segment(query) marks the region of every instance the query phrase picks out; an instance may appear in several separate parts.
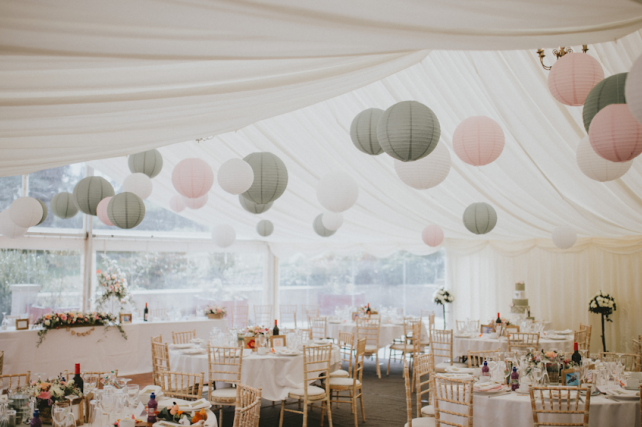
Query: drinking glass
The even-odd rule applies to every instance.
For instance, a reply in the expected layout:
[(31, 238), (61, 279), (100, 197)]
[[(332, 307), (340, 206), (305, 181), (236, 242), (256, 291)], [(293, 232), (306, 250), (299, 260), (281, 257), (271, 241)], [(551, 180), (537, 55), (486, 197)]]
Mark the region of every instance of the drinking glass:
[(541, 385), (540, 383), (541, 383), (543, 377), (543, 373), (541, 368), (536, 367), (531, 370), (531, 374), (533, 378), (533, 380), (536, 384)]
[(116, 405), (117, 397), (112, 393), (103, 393), (100, 400), (104, 415), (108, 416), (107, 417), (107, 423), (105, 424), (110, 424), (111, 417)]
[(138, 402), (139, 390), (139, 385), (135, 384), (132, 384), (127, 386), (127, 402), (130, 409), (130, 410), (134, 416), (135, 414), (136, 403)]
[(54, 426), (60, 427), (64, 427), (65, 415), (65, 408), (57, 406), (53, 406), (53, 416)]

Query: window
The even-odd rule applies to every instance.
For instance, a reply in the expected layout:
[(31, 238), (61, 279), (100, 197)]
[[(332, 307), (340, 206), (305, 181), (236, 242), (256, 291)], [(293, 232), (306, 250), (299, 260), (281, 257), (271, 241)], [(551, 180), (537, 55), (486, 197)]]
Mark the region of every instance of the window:
[(22, 195), (22, 176), (12, 176), (8, 177), (0, 177), (0, 212), (6, 209), (10, 206), (13, 201)]
[[(85, 163), (80, 163), (61, 167), (44, 170), (29, 174), (29, 196), (42, 200), (50, 210), (50, 202), (54, 195), (60, 192), (67, 192), (72, 193), (75, 186), (79, 181), (85, 177)], [(82, 228), (83, 222), (83, 216), (82, 211), (70, 219), (62, 219), (57, 217), (49, 210), (47, 218), (39, 227), (68, 228)]]

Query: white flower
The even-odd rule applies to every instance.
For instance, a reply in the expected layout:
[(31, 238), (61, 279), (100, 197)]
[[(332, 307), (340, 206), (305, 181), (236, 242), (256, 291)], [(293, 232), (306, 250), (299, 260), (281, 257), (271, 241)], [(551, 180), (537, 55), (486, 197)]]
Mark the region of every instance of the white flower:
[(47, 326), (49, 326), (51, 322), (49, 321), (51, 320), (45, 320), (44, 324)]
[(52, 385), (50, 389), (51, 393), (54, 397), (62, 397), (63, 395), (63, 390), (57, 385)]
[(597, 308), (597, 305), (595, 301), (592, 301), (590, 305), (591, 308)]

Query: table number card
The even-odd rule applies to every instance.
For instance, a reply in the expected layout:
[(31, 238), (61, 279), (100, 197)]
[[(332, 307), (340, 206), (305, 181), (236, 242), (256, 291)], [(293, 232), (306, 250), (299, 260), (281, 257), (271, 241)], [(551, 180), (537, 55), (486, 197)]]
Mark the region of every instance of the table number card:
[(271, 336), (270, 339), (270, 344), (272, 348), (281, 347), (286, 347), (286, 336), (284, 335), (277, 335), (275, 336)]

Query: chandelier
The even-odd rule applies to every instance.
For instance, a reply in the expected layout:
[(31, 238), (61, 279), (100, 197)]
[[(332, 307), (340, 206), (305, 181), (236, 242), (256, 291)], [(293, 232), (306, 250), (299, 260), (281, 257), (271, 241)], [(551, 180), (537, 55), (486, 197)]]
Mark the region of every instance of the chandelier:
[[(558, 59), (569, 53), (573, 53), (573, 49), (570, 47), (566, 47), (560, 46), (559, 48), (553, 49), (553, 53), (556, 57)], [(542, 66), (545, 70), (550, 70), (553, 66), (548, 66), (544, 64), (545, 53), (544, 49), (537, 49), (537, 53), (539, 56), (540, 62)], [(583, 45), (582, 51), (585, 53), (589, 50), (587, 45)]]

